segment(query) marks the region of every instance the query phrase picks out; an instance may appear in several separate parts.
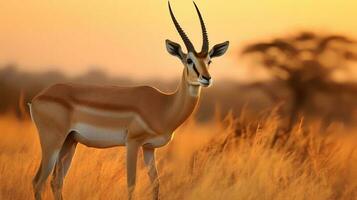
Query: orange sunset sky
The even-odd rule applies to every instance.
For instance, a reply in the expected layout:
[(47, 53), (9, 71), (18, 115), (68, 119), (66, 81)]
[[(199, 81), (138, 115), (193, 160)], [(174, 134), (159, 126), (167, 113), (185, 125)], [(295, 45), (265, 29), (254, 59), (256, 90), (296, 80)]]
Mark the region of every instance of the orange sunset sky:
[[(157, 77), (169, 79), (181, 76), (182, 65), (178, 60), (167, 53), (164, 41), (170, 39), (183, 44), (172, 23), (169, 14), (166, 0), (125, 1), (121, 0), (30, 0), (26, 1), (18, 0), (0, 0), (0, 64), (16, 63), (23, 69), (37, 71), (53, 69), (60, 70), (72, 75), (84, 72), (97, 66), (113, 75), (137, 78)], [(257, 40), (263, 40), (305, 29), (342, 34), (357, 37), (357, 0), (266, 0), (254, 1), (232, 0), (196, 0), (205, 20), (211, 45), (228, 40), (231, 45), (227, 55), (213, 61), (212, 76), (216, 78), (237, 77), (242, 80), (249, 78), (249, 73), (238, 55), (239, 50), (244, 45)], [(170, 0), (173, 10), (180, 23), (194, 43), (198, 50), (201, 46), (201, 32), (198, 19), (191, 0)]]

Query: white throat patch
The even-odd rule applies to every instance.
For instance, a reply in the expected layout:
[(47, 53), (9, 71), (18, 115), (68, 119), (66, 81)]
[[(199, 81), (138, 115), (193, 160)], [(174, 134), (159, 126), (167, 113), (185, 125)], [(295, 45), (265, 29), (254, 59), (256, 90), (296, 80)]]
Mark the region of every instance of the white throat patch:
[(189, 93), (191, 97), (198, 97), (200, 95), (201, 87), (199, 86), (189, 85), (188, 88), (189, 86), (188, 90), (189, 88)]

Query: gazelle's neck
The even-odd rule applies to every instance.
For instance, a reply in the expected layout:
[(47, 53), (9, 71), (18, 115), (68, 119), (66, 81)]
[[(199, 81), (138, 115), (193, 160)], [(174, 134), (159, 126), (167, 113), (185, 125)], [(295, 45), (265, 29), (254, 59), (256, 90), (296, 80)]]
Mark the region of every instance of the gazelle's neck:
[(174, 92), (175, 97), (182, 97), (183, 99), (179, 98), (179, 99), (176, 98), (176, 100), (181, 100), (179, 102), (184, 99), (186, 100), (190, 99), (195, 100), (196, 100), (196, 104), (200, 96), (201, 90), (201, 86), (199, 85), (194, 85), (189, 83), (187, 79), (187, 70), (189, 70), (185, 68), (183, 71), (180, 83), (175, 93)]
[(167, 123), (171, 125), (170, 129), (174, 130), (179, 126), (191, 115), (195, 108), (198, 102), (200, 96), (201, 90), (201, 86), (199, 85), (192, 85), (188, 83), (187, 78), (187, 69), (184, 69), (182, 76), (181, 81), (176, 91), (172, 95), (172, 99), (167, 119), (171, 122)]

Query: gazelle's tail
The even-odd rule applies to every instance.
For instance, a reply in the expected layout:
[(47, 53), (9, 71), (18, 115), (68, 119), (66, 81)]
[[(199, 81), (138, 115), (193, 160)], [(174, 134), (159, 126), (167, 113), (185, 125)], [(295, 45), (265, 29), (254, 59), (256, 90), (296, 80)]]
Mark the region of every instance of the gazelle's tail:
[(27, 104), (29, 108), (30, 118), (31, 116), (32, 121), (35, 121), (33, 119), (32, 110), (32, 106), (31, 102), (28, 102)]

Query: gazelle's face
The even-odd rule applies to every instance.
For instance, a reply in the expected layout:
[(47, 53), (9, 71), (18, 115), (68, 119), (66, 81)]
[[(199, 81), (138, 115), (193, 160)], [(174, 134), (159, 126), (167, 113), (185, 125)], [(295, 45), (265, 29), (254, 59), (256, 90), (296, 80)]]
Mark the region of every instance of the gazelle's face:
[(186, 80), (189, 84), (194, 85), (200, 85), (204, 87), (209, 87), (212, 83), (212, 78), (209, 72), (209, 68), (212, 62), (212, 58), (220, 56), (224, 54), (227, 50), (229, 45), (229, 41), (215, 45), (208, 53), (199, 53), (193, 52), (183, 53), (180, 45), (176, 43), (166, 39), (166, 46), (167, 50), (170, 54), (175, 56), (179, 58), (183, 64), (185, 68), (186, 74)]
[(200, 85), (204, 87), (208, 87), (212, 84), (212, 80), (208, 70), (209, 69), (209, 65), (211, 62), (209, 55), (202, 55), (195, 53), (189, 52), (186, 56), (186, 58), (182, 59), (182, 61), (185, 66), (187, 74), (186, 79), (191, 85)]
[(197, 12), (200, 20), (202, 31), (203, 40), (201, 53), (197, 53), (193, 45), (177, 21), (171, 9), (170, 2), (169, 7), (170, 14), (176, 28), (182, 39), (187, 49), (187, 54), (183, 52), (181, 46), (177, 43), (173, 42), (169, 40), (166, 40), (166, 46), (167, 50), (170, 54), (179, 58), (183, 64), (185, 68), (186, 76), (186, 81), (191, 85), (196, 85), (206, 87), (210, 86), (212, 83), (212, 79), (209, 73), (209, 67), (211, 63), (211, 59), (223, 55), (227, 50), (229, 45), (228, 41), (215, 45), (209, 52), (209, 43), (206, 28), (202, 17), (196, 4), (194, 3)]

